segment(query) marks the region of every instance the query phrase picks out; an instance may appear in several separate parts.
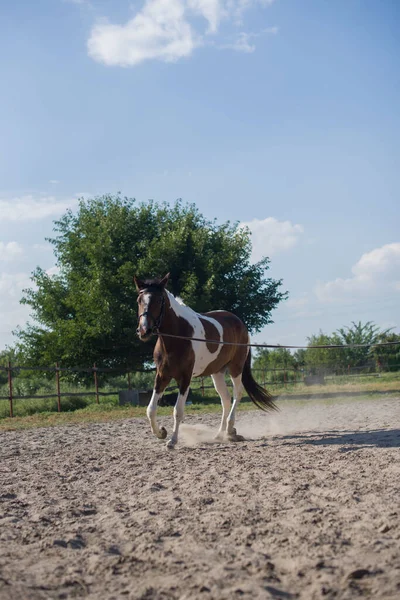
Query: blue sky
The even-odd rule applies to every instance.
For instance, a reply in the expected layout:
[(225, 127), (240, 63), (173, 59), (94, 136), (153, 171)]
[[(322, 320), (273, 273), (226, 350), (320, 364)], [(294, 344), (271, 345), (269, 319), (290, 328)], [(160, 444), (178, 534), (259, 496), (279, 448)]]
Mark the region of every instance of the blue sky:
[(400, 111), (399, 35), (400, 4), (393, 0), (274, 0), (150, 0), (146, 3), (121, 0), (6, 0), (0, 4), (1, 93), (0, 100), (0, 349), (12, 342), (11, 330), (27, 321), (29, 311), (18, 302), (36, 264), (52, 270), (55, 261), (44, 238), (52, 233), (52, 222), (81, 196), (118, 192), (141, 199), (173, 202), (177, 197), (196, 204), (207, 217), (247, 223), (253, 231), (254, 257), (271, 256), (270, 276), (283, 279), (291, 299), (274, 312), (274, 323), (254, 338), (260, 342), (300, 344), (319, 329), (330, 332), (355, 320), (372, 320), (382, 327), (400, 328), (400, 237), (399, 233)]

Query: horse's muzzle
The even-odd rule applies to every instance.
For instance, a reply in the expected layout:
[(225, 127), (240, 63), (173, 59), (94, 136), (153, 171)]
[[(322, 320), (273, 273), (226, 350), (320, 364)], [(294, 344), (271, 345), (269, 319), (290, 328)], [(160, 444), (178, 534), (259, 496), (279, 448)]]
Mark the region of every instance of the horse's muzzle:
[(152, 330), (150, 329), (145, 329), (141, 327), (138, 327), (136, 331), (136, 332), (138, 336), (141, 341), (148, 341), (150, 338), (152, 334)]

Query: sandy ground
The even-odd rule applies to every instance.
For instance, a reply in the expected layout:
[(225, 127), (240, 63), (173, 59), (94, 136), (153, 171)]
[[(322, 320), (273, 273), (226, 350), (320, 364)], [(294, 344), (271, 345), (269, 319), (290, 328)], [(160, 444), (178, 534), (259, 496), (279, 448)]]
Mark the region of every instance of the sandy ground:
[[(238, 432), (248, 437), (246, 442), (225, 444), (211, 442), (219, 417), (210, 415), (187, 418), (178, 449), (167, 451), (164, 444), (151, 436), (146, 420), (132, 419), (117, 422), (0, 433), (0, 600), (92, 598), (97, 599), (199, 599), (271, 598), (400, 599), (400, 399), (383, 398), (379, 401), (281, 402), (282, 412), (276, 416), (255, 412), (239, 414)], [(171, 418), (162, 418), (161, 423), (171, 430)]]

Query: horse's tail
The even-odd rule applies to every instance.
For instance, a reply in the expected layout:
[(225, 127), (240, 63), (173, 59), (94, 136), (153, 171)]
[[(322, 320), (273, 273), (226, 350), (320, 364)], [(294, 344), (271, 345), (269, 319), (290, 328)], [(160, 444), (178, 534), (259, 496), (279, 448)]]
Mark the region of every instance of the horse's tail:
[(257, 383), (253, 377), (251, 371), (251, 350), (249, 347), (249, 350), (242, 374), (242, 383), (249, 397), (257, 407), (266, 412), (274, 410), (278, 411), (279, 409), (273, 401), (271, 394)]

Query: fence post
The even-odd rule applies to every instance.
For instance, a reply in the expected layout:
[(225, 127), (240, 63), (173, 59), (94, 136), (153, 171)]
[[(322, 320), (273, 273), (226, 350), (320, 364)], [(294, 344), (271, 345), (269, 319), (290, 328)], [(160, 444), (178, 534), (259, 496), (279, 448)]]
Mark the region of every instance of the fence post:
[(205, 394), (204, 387), (204, 379), (202, 376), (201, 381), (201, 385), (202, 397), (204, 397), (204, 392)]
[(286, 389), (287, 385), (287, 377), (286, 368), (284, 368), (284, 386)]
[(14, 417), (13, 410), (13, 389), (12, 374), (11, 361), (9, 361), (8, 364), (8, 375), (9, 395), (9, 404), (10, 418)]
[(131, 382), (131, 375), (129, 370), (127, 374), (128, 380), (128, 390), (131, 390), (132, 389)]
[(96, 364), (95, 362), (93, 366), (94, 376), (95, 389), (96, 399), (96, 403), (99, 404), (99, 393), (98, 386), (97, 369)]
[(61, 402), (60, 383), (60, 379), (59, 364), (57, 361), (56, 366), (56, 382), (57, 398), (57, 402), (58, 412), (61, 412)]

